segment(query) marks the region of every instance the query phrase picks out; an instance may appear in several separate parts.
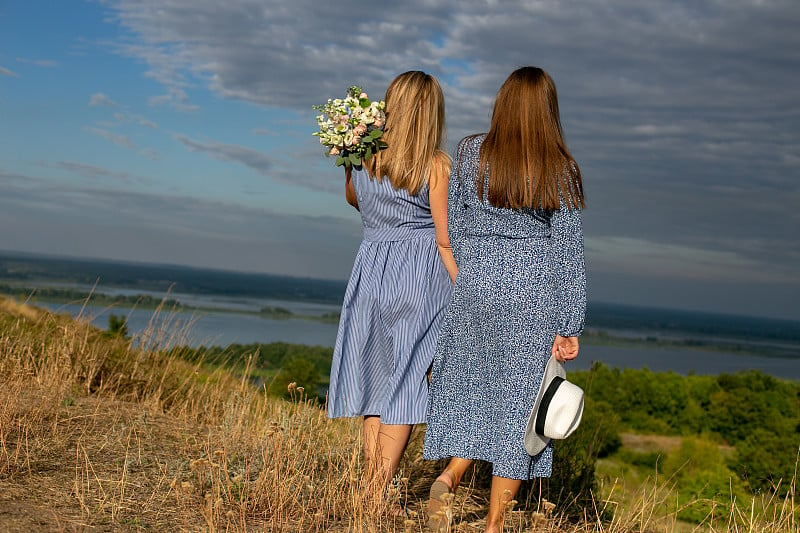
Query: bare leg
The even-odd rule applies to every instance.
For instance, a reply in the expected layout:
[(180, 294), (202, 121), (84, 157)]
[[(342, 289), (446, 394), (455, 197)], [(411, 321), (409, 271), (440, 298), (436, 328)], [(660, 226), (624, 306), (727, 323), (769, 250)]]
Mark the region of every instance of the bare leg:
[(365, 468), (365, 475), (366, 479), (371, 479), (375, 476), (379, 462), (376, 459), (378, 443), (378, 436), (380, 429), (380, 418), (377, 416), (366, 416), (363, 420), (363, 441)]
[(381, 464), (381, 475), (386, 486), (394, 477), (407, 446), (412, 429), (412, 425), (408, 424), (395, 425), (381, 424), (378, 436), (378, 450), (382, 459)]
[(486, 533), (502, 533), (504, 513), (507, 503), (514, 498), (521, 484), (521, 480), (505, 478), (493, 475), (492, 480), (489, 511), (486, 518)]
[(407, 446), (413, 425), (393, 425), (381, 424), (379, 416), (364, 417), (363, 434), (365, 463), (365, 472), (367, 479), (375, 482), (375, 490), (381, 490), (386, 487), (394, 476)]
[(472, 463), (471, 459), (453, 457), (443, 472), (439, 475), (431, 486), (429, 499), (427, 505), (428, 529), (437, 533), (449, 531), (453, 513), (453, 497), (467, 469)]
[(474, 460), (455, 457), (453, 456), (444, 471), (437, 477), (437, 481), (441, 481), (448, 485), (454, 494), (460, 484), (462, 478), (469, 466), (470, 466)]

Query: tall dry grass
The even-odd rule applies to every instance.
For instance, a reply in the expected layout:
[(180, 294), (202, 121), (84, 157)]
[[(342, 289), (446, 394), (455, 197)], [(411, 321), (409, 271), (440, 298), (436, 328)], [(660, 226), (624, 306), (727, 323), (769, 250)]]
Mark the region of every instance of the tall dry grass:
[[(184, 361), (179, 350), (158, 350), (183, 332), (155, 328), (137, 342), (111, 338), (86, 323), (0, 298), (0, 531), (227, 531), (348, 532), (423, 531), (425, 493), (439, 466), (421, 461), (421, 430), (415, 431), (394, 496), (407, 505), (408, 517), (390, 518), (387, 506), (363, 480), (359, 420), (329, 421), (319, 406), (294, 386), (292, 402), (275, 399), (250, 384), (248, 369), (238, 373)], [(759, 503), (742, 509), (734, 501), (729, 512), (710, 516), (698, 526), (678, 522), (674, 484), (654, 480), (634, 495), (624, 494), (620, 486), (606, 487), (580, 523), (568, 522), (547, 501), (529, 502), (526, 509), (508, 509), (506, 531), (521, 532), (744, 531), (764, 533), (797, 531), (794, 480), (788, 497), (779, 500), (766, 494)], [(454, 532), (481, 531), (487, 494), (468, 482), (450, 505)]]

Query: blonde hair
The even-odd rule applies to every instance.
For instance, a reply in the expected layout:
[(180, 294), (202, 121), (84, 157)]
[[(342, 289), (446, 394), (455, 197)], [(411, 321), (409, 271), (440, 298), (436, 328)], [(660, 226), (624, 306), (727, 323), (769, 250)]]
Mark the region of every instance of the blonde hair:
[(412, 195), (417, 194), (430, 179), (432, 165), (435, 157), (440, 160), (443, 156), (449, 165), (449, 157), (442, 149), (444, 142), (445, 114), (444, 98), (440, 85), (434, 77), (421, 71), (409, 71), (397, 76), (388, 87), (385, 98), (386, 106), (386, 120), (382, 139), (387, 143), (388, 147), (372, 157), (365, 165), (371, 176), (379, 180), (385, 175), (396, 189), (405, 189)]
[(480, 148), (479, 169), (476, 185), (479, 197), (483, 198), (485, 176), (489, 173), (488, 200), (492, 206), (516, 209), (525, 207), (552, 210), (561, 208), (559, 197), (566, 201), (568, 208), (585, 206), (580, 170), (566, 146), (563, 136), (555, 84), (543, 69), (528, 66), (514, 71), (499, 90), (495, 103), (490, 128)]

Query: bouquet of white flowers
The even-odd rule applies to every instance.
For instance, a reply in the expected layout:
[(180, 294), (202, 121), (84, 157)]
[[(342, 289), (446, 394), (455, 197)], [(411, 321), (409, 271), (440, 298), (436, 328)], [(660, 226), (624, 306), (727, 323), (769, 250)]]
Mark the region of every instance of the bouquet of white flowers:
[(328, 99), (327, 104), (312, 106), (316, 110), (323, 112), (316, 117), (320, 131), (313, 133), (327, 149), (326, 156), (336, 156), (336, 166), (361, 166), (363, 161), (367, 161), (380, 150), (386, 148), (387, 144), (381, 139), (385, 122), (385, 101), (370, 101), (367, 94), (358, 86), (350, 86), (344, 99)]

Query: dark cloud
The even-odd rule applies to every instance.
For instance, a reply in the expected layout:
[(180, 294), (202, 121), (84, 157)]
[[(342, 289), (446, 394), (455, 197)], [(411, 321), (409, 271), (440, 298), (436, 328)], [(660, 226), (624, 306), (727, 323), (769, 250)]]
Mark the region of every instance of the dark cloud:
[[(311, 105), (340, 94), (350, 83), (361, 83), (373, 97), (380, 95), (395, 74), (416, 67), (438, 75), (445, 89), (450, 146), (465, 134), (487, 129), (494, 95), (507, 75), (518, 66), (533, 64), (547, 68), (557, 83), (567, 141), (583, 171), (589, 208), (585, 214), (587, 242), (596, 275), (611, 279), (622, 273), (694, 286), (701, 281), (724, 288), (738, 283), (756, 286), (760, 274), (794, 292), (800, 284), (800, 214), (800, 92), (800, 3), (790, 0), (764, 0), (644, 2), (633, 0), (588, 0), (579, 4), (556, 1), (413, 0), (365, 10), (363, 3), (347, 0), (337, 2), (241, 0), (223, 3), (212, 0), (116, 0), (106, 4), (123, 32), (116, 51), (145, 61), (148, 76), (164, 85), (165, 96), (155, 96), (150, 102), (191, 108), (193, 90), (209, 89), (224, 98), (307, 113), (313, 129)], [(223, 160), (237, 162), (273, 178), (323, 189), (334, 183), (305, 175), (317, 167), (319, 152), (304, 144), (290, 163), (255, 150), (179, 136), (183, 145)]]
[(347, 276), (362, 231), (357, 216), (347, 219), (327, 216), (313, 217), (289, 215), (222, 202), (205, 201), (190, 197), (135, 193), (100, 188), (67, 186), (38, 178), (0, 172), (0, 185), (4, 194), (0, 195), (0, 249), (77, 256), (110, 258), (119, 260), (182, 264), (249, 271), (320, 277), (324, 266), (325, 277), (341, 279)]

